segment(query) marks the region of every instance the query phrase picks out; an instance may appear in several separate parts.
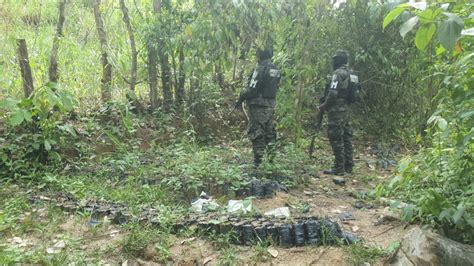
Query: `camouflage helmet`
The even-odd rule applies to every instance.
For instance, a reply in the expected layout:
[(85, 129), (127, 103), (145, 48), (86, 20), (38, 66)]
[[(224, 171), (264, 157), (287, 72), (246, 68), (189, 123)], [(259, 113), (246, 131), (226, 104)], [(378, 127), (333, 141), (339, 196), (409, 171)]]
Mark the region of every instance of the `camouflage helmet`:
[(332, 56), (333, 60), (335, 58), (339, 58), (343, 59), (348, 60), (349, 55), (347, 51), (343, 50), (339, 50)]
[(347, 64), (348, 62), (348, 58), (349, 56), (347, 51), (343, 50), (338, 50), (332, 57), (332, 64), (334, 69), (336, 69), (343, 65)]
[(272, 58), (272, 52), (268, 49), (262, 49), (258, 48), (256, 52), (257, 59), (260, 61), (263, 61)]

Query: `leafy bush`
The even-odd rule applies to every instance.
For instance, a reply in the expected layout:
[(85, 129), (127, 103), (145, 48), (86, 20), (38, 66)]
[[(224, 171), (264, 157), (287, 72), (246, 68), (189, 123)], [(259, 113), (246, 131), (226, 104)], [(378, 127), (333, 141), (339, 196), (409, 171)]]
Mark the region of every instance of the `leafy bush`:
[(70, 94), (62, 90), (58, 90), (55, 84), (49, 83), (48, 85), (37, 89), (31, 97), (20, 100), (9, 98), (0, 101), (0, 109), (4, 111), (2, 119), (6, 121), (5, 133), (1, 139), (2, 143), (0, 147), (0, 172), (4, 176), (27, 174), (44, 164), (56, 162), (60, 161), (60, 156), (58, 152), (60, 145), (66, 143), (67, 139), (76, 137), (75, 129), (69, 124), (64, 123), (63, 119), (66, 114), (74, 108), (75, 101)]
[[(474, 85), (474, 61), (473, 42), (472, 38), (463, 38), (465, 50), (459, 49), (462, 27), (468, 27), (474, 25), (474, 20), (471, 16), (463, 21), (459, 16), (467, 16), (473, 5), (435, 3), (429, 6), (423, 12), (414, 7), (413, 18), (420, 18), (421, 24), (415, 35), (415, 42), (420, 50), (424, 49), (437, 28), (440, 45), (436, 52), (440, 54), (434, 65), (435, 73), (442, 81), (434, 100), (437, 104), (436, 110), (428, 121), (427, 137), (423, 146), (416, 155), (403, 159), (398, 166), (398, 173), (391, 182), (382, 188), (379, 192), (395, 196), (404, 201), (411, 203), (404, 209), (406, 219), (418, 219), (435, 227), (442, 233), (453, 239), (473, 244), (474, 238), (472, 234), (474, 230), (474, 162), (473, 158), (474, 150), (474, 93), (472, 89)], [(388, 14), (386, 19), (398, 11), (408, 9), (410, 5), (402, 4)], [(430, 21), (425, 18), (426, 14), (431, 14), (441, 21)], [(427, 27), (435, 27), (429, 35), (423, 29)], [(406, 27), (406, 23), (401, 26), (401, 30)]]

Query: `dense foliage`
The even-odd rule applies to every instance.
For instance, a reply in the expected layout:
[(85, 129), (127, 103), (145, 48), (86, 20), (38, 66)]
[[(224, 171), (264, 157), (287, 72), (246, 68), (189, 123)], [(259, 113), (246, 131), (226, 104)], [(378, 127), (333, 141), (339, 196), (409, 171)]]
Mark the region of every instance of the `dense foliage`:
[[(388, 14), (384, 22), (384, 26), (397, 15), (409, 9), (410, 17), (399, 27), (402, 37), (412, 31), (416, 32), (414, 39), (416, 46), (423, 52), (429, 44), (433, 49), (427, 49), (432, 63), (429, 70), (431, 74), (427, 78), (432, 84), (436, 83), (438, 87), (433, 99), (436, 109), (428, 120), (427, 137), (417, 155), (403, 159), (398, 166), (398, 174), (386, 188), (389, 193), (412, 204), (405, 208), (407, 219), (417, 218), (433, 225), (452, 238), (474, 243), (473, 231), (474, 227), (474, 162), (473, 158), (474, 150), (474, 43), (472, 38), (474, 22), (473, 4), (451, 4), (438, 3), (425, 6), (402, 4)], [(437, 32), (437, 41), (432, 39)], [(471, 36), (471, 38), (462, 37), (462, 35)], [(471, 29), (463, 32), (463, 28)]]
[[(227, 169), (219, 169), (219, 160), (211, 155), (223, 150), (196, 149), (196, 145), (239, 139), (241, 113), (229, 114), (231, 104), (236, 98), (255, 62), (254, 54), (257, 47), (272, 45), (275, 62), (283, 71), (276, 118), (281, 141), (294, 158), (302, 155), (307, 143), (305, 138), (312, 129), (315, 105), (322, 94), (326, 76), (331, 72), (329, 58), (339, 47), (350, 51), (350, 63), (362, 80), (362, 100), (354, 106), (354, 118), (359, 139), (371, 138), (390, 146), (394, 141), (415, 149), (416, 154), (400, 161), (397, 175), (391, 183), (380, 189), (380, 193), (395, 195), (402, 201), (408, 202), (407, 217), (430, 223), (451, 237), (468, 242), (474, 241), (470, 233), (474, 228), (473, 121), (474, 117), (473, 76), (473, 5), (467, 1), (460, 3), (409, 4), (402, 1), (377, 1), (359, 0), (337, 5), (317, 0), (275, 1), (243, 1), (239, 0), (187, 1), (155, 0), (125, 1), (136, 42), (137, 70), (131, 62), (130, 38), (119, 1), (67, 1), (64, 30), (59, 39), (58, 64), (60, 73), (58, 82), (50, 82), (47, 72), (58, 12), (57, 1), (4, 1), (0, 7), (1, 24), (0, 93), (1, 120), (0, 174), (7, 179), (23, 176), (34, 177), (45, 168), (87, 157), (93, 160), (94, 146), (126, 153), (128, 145), (142, 148), (172, 146), (174, 155), (162, 152), (177, 163), (159, 169), (170, 186), (198, 190), (203, 181), (238, 181), (244, 171), (237, 166)], [(33, 96), (22, 98), (22, 77), (17, 65), (16, 40), (22, 38), (27, 40), (35, 90)], [(105, 47), (98, 40), (93, 9), (98, 3), (108, 41)], [(101, 86), (101, 59), (105, 52), (112, 70), (111, 86)], [(277, 167), (279, 171), (298, 166), (290, 161)], [(155, 131), (153, 137), (142, 137), (147, 128)], [(102, 90), (109, 90), (112, 99), (104, 99)], [(167, 176), (170, 167), (174, 172)], [(193, 159), (200, 162), (190, 164)], [(137, 141), (141, 137), (147, 141)]]

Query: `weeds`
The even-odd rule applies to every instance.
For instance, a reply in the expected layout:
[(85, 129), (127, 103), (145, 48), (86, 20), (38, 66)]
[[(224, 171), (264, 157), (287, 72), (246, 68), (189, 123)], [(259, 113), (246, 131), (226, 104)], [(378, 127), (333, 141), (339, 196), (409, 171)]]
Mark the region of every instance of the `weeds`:
[(360, 243), (347, 246), (345, 249), (349, 255), (350, 260), (353, 265), (362, 265), (367, 262), (371, 264), (375, 262), (379, 259), (387, 256), (395, 252), (399, 248), (400, 242), (393, 242), (390, 246), (385, 249), (376, 246), (372, 246), (368, 247)]
[(254, 252), (255, 250), (255, 254), (253, 257), (255, 261), (260, 262), (265, 262), (269, 260), (270, 258), (269, 254), (267, 250), (267, 249), (270, 245), (270, 243), (266, 240), (256, 240), (256, 241), (253, 246)]
[(221, 250), (220, 250), (218, 258), (218, 265), (236, 265), (238, 261), (237, 257), (236, 256), (236, 252), (235, 248), (231, 247), (228, 247)]
[(123, 250), (127, 255), (132, 256), (140, 256), (141, 254), (149, 244), (158, 239), (163, 233), (153, 228), (147, 227), (142, 227), (138, 224), (129, 224), (127, 226), (129, 230), (129, 234), (127, 238), (123, 241)]

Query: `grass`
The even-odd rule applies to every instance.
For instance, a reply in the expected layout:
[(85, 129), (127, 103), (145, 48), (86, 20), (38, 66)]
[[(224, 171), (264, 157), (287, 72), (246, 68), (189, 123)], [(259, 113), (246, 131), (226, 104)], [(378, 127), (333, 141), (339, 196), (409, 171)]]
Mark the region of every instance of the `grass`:
[(350, 261), (353, 265), (362, 265), (367, 262), (371, 264), (382, 258), (387, 256), (395, 252), (398, 248), (400, 244), (399, 242), (393, 242), (390, 246), (385, 249), (375, 246), (366, 246), (360, 243), (351, 245), (344, 248), (349, 255)]
[(258, 262), (265, 262), (269, 260), (270, 258), (270, 256), (267, 250), (267, 249), (270, 245), (270, 243), (266, 240), (262, 241), (258, 240), (257, 239), (253, 246), (254, 251), (255, 253), (253, 257), (254, 260)]
[(234, 265), (238, 264), (238, 259), (236, 255), (236, 251), (234, 247), (228, 247), (219, 251), (218, 261), (218, 265)]
[[(252, 171), (250, 150), (241, 148), (242, 142), (211, 146), (202, 146), (186, 141), (159, 146), (152, 146), (148, 152), (144, 152), (136, 146), (124, 143), (122, 147), (114, 152), (98, 156), (88, 144), (84, 144), (82, 158), (79, 162), (71, 162), (72, 167), (61, 170), (52, 170), (27, 178), (30, 190), (53, 195), (58, 192), (72, 195), (78, 200), (102, 200), (127, 204), (133, 214), (152, 206), (159, 210), (161, 228), (155, 228), (133, 222), (122, 227), (123, 237), (121, 241), (92, 250), (85, 248), (91, 240), (108, 234), (110, 227), (101, 220), (97, 226), (89, 228), (88, 221), (92, 218), (90, 213), (78, 211), (72, 214), (75, 223), (87, 228), (87, 233), (82, 236), (75, 236), (59, 227), (72, 215), (46, 202), (31, 204), (24, 192), (25, 188), (14, 185), (1, 186), (0, 191), (0, 234), (4, 240), (0, 241), (0, 264), (22, 263), (63, 264), (75, 261), (86, 263), (100, 263), (103, 256), (118, 259), (128, 259), (142, 256), (145, 248), (151, 248), (155, 252), (154, 261), (165, 261), (171, 256), (170, 249), (173, 239), (171, 232), (171, 224), (182, 215), (186, 214), (190, 201), (181, 190), (198, 192), (207, 188), (204, 184), (230, 182), (233, 187), (238, 188), (246, 182), (244, 178)], [(291, 145), (286, 145), (278, 152), (273, 165), (265, 164), (262, 168), (265, 175), (277, 174), (292, 177), (302, 177), (311, 167), (299, 167), (308, 163), (303, 151)], [(219, 263), (227, 265), (237, 263), (236, 248), (231, 243), (232, 234), (209, 237), (219, 251)], [(34, 245), (19, 250), (5, 240), (14, 236), (25, 238), (32, 237), (39, 241)], [(269, 244), (257, 242), (254, 246), (256, 257), (259, 261), (265, 261), (269, 258), (266, 249)], [(47, 254), (46, 249), (54, 245), (56, 239), (65, 239), (67, 246), (60, 254)], [(178, 234), (189, 238), (199, 234), (188, 228)], [(159, 180), (158, 184), (146, 184), (142, 181), (150, 178)], [(297, 184), (303, 178), (294, 178), (291, 185)], [(239, 149), (231, 145), (238, 145)]]

